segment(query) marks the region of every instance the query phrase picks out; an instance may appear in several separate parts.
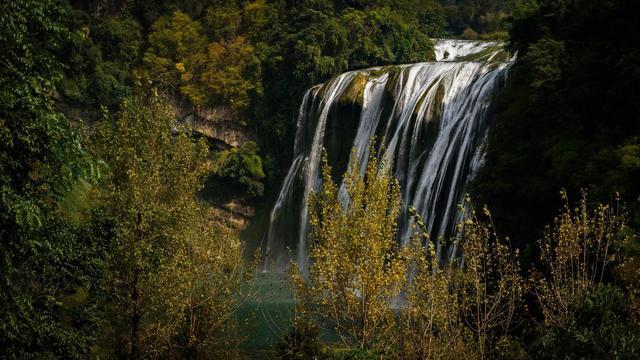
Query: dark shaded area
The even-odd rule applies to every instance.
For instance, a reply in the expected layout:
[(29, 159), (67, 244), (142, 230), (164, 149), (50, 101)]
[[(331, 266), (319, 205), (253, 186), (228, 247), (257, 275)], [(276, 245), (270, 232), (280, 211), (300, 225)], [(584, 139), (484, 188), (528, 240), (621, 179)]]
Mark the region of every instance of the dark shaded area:
[(640, 29), (640, 19), (632, 1), (619, 0), (597, 1), (581, 0), (577, 1), (541, 1), (539, 7), (531, 7), (516, 15), (511, 32), (511, 48), (518, 53), (519, 59), (512, 69), (507, 86), (497, 100), (495, 117), (490, 133), (486, 163), (473, 185), (477, 200), (492, 209), (499, 229), (516, 241), (521, 248), (527, 248), (540, 237), (543, 225), (551, 221), (553, 212), (560, 206), (559, 189), (566, 188), (571, 198), (578, 199), (580, 188), (587, 188), (593, 199), (608, 202), (615, 191), (619, 191), (635, 214), (636, 197), (640, 190), (640, 68), (640, 43), (636, 40)]

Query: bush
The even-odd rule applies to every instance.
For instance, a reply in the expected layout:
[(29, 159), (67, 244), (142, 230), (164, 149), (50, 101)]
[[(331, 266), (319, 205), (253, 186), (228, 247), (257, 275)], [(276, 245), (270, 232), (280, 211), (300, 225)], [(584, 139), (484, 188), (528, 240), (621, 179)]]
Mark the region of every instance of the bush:
[(469, 27), (467, 27), (463, 32), (461, 35), (461, 38), (467, 40), (477, 40), (479, 36), (478, 33), (471, 28)]
[(433, 242), (426, 233), (423, 220), (411, 209), (416, 231), (411, 252), (414, 257), (413, 276), (406, 292), (408, 305), (400, 312), (401, 354), (410, 358), (460, 358), (475, 359), (496, 358), (502, 354), (506, 356), (518, 353), (517, 343), (504, 338), (513, 326), (515, 315), (522, 305), (522, 296), (526, 289), (521, 276), (517, 250), (512, 252), (508, 240), (498, 237), (488, 210), (484, 208), (482, 214), (476, 213), (469, 197), (465, 196), (460, 208), (462, 215), (454, 245), (463, 256), (447, 259), (437, 253)]
[(305, 359), (317, 359), (322, 352), (319, 336), (319, 330), (317, 325), (308, 321), (295, 321), (292, 329), (285, 337), (281, 343), (276, 346), (276, 350), (280, 358), (284, 360)]
[(614, 286), (601, 284), (588, 292), (581, 303), (572, 306), (571, 315), (565, 326), (540, 327), (540, 337), (534, 345), (534, 353), (539, 358), (605, 358), (628, 359), (636, 358), (640, 348), (640, 330), (629, 323), (626, 311), (626, 300), (622, 291)]
[(258, 197), (262, 196), (264, 190), (264, 186), (262, 182), (265, 176), (262, 164), (262, 158), (258, 155), (259, 149), (255, 142), (249, 141), (239, 147), (220, 152), (215, 158), (212, 171), (215, 175), (231, 179), (244, 187), (247, 194), (252, 197)]
[(613, 263), (619, 260), (619, 250), (623, 244), (628, 243), (632, 238), (625, 233), (625, 217), (620, 210), (620, 205), (599, 205), (594, 208), (587, 206), (586, 192), (578, 205), (573, 211), (568, 205), (566, 193), (561, 193), (566, 203), (562, 212), (555, 220), (553, 226), (549, 227), (540, 243), (541, 259), (545, 275), (536, 274), (538, 281), (534, 289), (543, 314), (545, 323), (552, 326), (561, 327), (574, 320), (574, 308), (583, 302), (586, 294), (603, 282)]

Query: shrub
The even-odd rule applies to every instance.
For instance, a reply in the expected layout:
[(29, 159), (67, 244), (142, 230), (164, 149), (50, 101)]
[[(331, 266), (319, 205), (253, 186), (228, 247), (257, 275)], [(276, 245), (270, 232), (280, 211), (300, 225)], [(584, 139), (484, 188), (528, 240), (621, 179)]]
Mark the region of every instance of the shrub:
[(563, 210), (555, 220), (553, 225), (547, 228), (543, 238), (540, 242), (541, 258), (544, 274), (536, 273), (537, 282), (535, 291), (544, 316), (545, 323), (552, 326), (564, 327), (573, 317), (573, 308), (583, 302), (586, 295), (599, 284), (603, 282), (605, 276), (611, 264), (618, 260), (620, 246), (631, 239), (625, 232), (625, 215), (621, 212), (619, 204), (609, 205), (597, 205), (593, 210), (587, 206), (586, 193), (583, 192), (582, 198), (575, 210), (569, 207), (566, 194), (563, 190), (561, 194), (565, 202)]
[(453, 259), (441, 259), (436, 253), (433, 243), (424, 231), (424, 223), (417, 215), (414, 222), (416, 231), (414, 238), (415, 273), (407, 291), (407, 306), (400, 312), (403, 355), (413, 358), (494, 358), (500, 344), (504, 343), (504, 336), (508, 335), (525, 290), (525, 284), (519, 272), (518, 252), (511, 250), (508, 241), (499, 238), (495, 230), (488, 209), (483, 209), (484, 220), (474, 211), (470, 197), (466, 196), (461, 206), (462, 220), (458, 227), (458, 237), (453, 243), (463, 255)]
[(540, 243), (541, 258), (543, 267), (541, 273), (536, 274), (537, 280), (535, 291), (545, 322), (538, 327), (540, 338), (532, 345), (536, 355), (543, 358), (635, 358), (640, 350), (640, 329), (633, 321), (634, 292), (632, 286), (627, 297), (621, 288), (607, 283), (612, 266), (621, 260), (620, 251), (632, 238), (626, 226), (626, 214), (622, 211), (617, 198), (613, 204), (588, 206), (586, 192), (583, 192), (581, 200), (574, 209), (569, 207), (566, 193), (562, 190), (561, 194), (565, 204), (563, 210), (547, 229)]
[(463, 32), (461, 35), (461, 38), (467, 40), (477, 40), (479, 36), (478, 33), (471, 28), (469, 27), (467, 27)]
[(212, 171), (217, 176), (229, 178), (243, 186), (247, 194), (252, 197), (258, 197), (262, 196), (264, 189), (262, 181), (265, 177), (261, 158), (258, 154), (259, 150), (255, 142), (249, 141), (239, 147), (220, 152), (214, 160)]
[(282, 342), (276, 346), (276, 350), (280, 358), (284, 360), (305, 359), (317, 359), (322, 352), (322, 349), (319, 337), (319, 331), (318, 327), (314, 322), (304, 321), (298, 319), (298, 321), (294, 321), (294, 325), (289, 333), (285, 337)]
[(640, 351), (640, 329), (630, 324), (626, 311), (626, 299), (623, 292), (615, 286), (599, 284), (587, 291), (582, 298), (581, 302), (573, 304), (570, 308), (570, 314), (564, 326), (543, 326), (539, 327), (540, 335), (533, 348), (535, 355), (540, 358), (596, 358), (635, 359)]

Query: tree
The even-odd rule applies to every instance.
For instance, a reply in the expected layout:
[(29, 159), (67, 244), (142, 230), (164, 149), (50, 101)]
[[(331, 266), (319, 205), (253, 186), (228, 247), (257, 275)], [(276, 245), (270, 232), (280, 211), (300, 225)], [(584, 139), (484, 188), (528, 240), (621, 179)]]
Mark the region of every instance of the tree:
[(235, 232), (213, 224), (202, 211), (194, 221), (197, 227), (185, 241), (184, 271), (181, 275), (181, 281), (186, 282), (186, 295), (183, 306), (184, 317), (180, 323), (180, 328), (175, 337), (176, 353), (188, 358), (208, 358), (227, 345), (236, 345), (240, 342), (233, 326), (229, 321), (243, 302), (254, 295), (250, 289), (242, 292), (241, 288), (251, 277), (251, 267), (257, 264), (245, 264), (243, 260), (243, 247)]
[(569, 322), (573, 315), (572, 310), (582, 302), (587, 294), (605, 280), (605, 276), (613, 264), (619, 260), (619, 253), (622, 245), (632, 239), (626, 230), (625, 215), (621, 211), (619, 202), (613, 205), (600, 205), (592, 210), (587, 207), (586, 193), (584, 192), (578, 206), (573, 212), (569, 207), (566, 193), (563, 190), (562, 195), (566, 202), (563, 210), (554, 222), (553, 226), (546, 229), (545, 234), (540, 243), (541, 258), (545, 276), (538, 274), (538, 281), (536, 292), (544, 317), (545, 324), (562, 328)]
[(459, 268), (453, 265), (443, 264), (435, 249), (435, 245), (425, 230), (424, 222), (412, 207), (410, 216), (414, 216), (415, 233), (411, 243), (414, 263), (406, 292), (406, 306), (399, 311), (398, 321), (400, 352), (407, 358), (413, 359), (472, 358), (476, 355), (474, 346), (468, 343), (469, 332), (465, 328), (461, 318), (462, 308), (462, 302), (455, 284), (459, 277)]
[(416, 234), (414, 238), (413, 251), (415, 262), (414, 273), (407, 290), (407, 306), (399, 312), (401, 340), (403, 352), (414, 358), (496, 358), (496, 349), (501, 342), (509, 342), (508, 336), (522, 302), (526, 287), (521, 276), (517, 250), (512, 251), (508, 242), (499, 238), (492, 222), (490, 212), (485, 207), (482, 214), (477, 214), (469, 197), (465, 196), (460, 208), (462, 215), (457, 231), (457, 237), (450, 242), (450, 246), (456, 246), (460, 256), (444, 260), (435, 250), (433, 243), (424, 229), (424, 222), (418, 216), (415, 222)]
[(184, 85), (180, 88), (182, 93), (188, 97), (196, 107), (205, 106), (228, 106), (237, 118), (242, 118), (251, 103), (251, 100), (261, 93), (260, 65), (259, 61), (254, 55), (255, 49), (241, 36), (228, 40), (223, 39), (209, 44), (205, 53), (195, 53), (185, 59), (186, 63), (184, 70), (180, 69)]
[(338, 186), (331, 179), (331, 170), (324, 159), (322, 189), (311, 197), (310, 208), (311, 238), (313, 242), (310, 252), (310, 262), (309, 279), (304, 286), (311, 300), (310, 304), (317, 307), (320, 316), (331, 321), (346, 346), (365, 350), (388, 351), (394, 338), (391, 334), (394, 315), (390, 303), (400, 292), (406, 280), (407, 262), (407, 251), (400, 248), (396, 241), (397, 219), (400, 209), (400, 190), (397, 181), (389, 175), (387, 165), (377, 161), (373, 147), (364, 179), (360, 177), (356, 161), (352, 161), (353, 166), (345, 176), (346, 200), (340, 201)]
[(95, 321), (93, 304), (96, 288), (92, 286), (101, 275), (101, 253), (104, 248), (100, 238), (104, 229), (96, 227), (94, 232), (84, 231), (83, 225), (74, 223), (58, 205), (77, 183), (77, 177), (82, 175), (88, 160), (78, 137), (63, 116), (53, 108), (54, 83), (61, 79), (61, 67), (58, 51), (68, 33), (62, 24), (66, 13), (57, 1), (22, 1), (18, 2), (3, 2), (0, 6), (0, 125), (0, 324), (0, 347), (4, 358), (38, 357), (43, 358), (73, 358), (87, 353), (93, 342)]
[(156, 83), (162, 89), (177, 90), (181, 83), (181, 74), (187, 70), (187, 59), (192, 56), (203, 53), (206, 49), (207, 39), (203, 32), (201, 24), (182, 12), (176, 11), (169, 16), (165, 16), (155, 21), (152, 26), (148, 41), (150, 46), (143, 56), (144, 68), (148, 75), (148, 79)]
[(195, 143), (184, 134), (172, 136), (173, 116), (157, 97), (152, 96), (148, 99), (137, 97), (124, 102), (114, 121), (106, 121), (96, 129), (95, 153), (108, 164), (110, 170), (108, 179), (95, 194), (97, 205), (114, 223), (114, 234), (105, 278), (108, 300), (105, 305), (108, 321), (105, 328), (107, 339), (116, 340), (114, 345), (121, 354), (133, 359), (152, 355), (156, 356), (174, 354), (181, 349), (188, 352), (195, 352), (215, 334), (193, 326), (201, 322), (213, 329), (212, 319), (201, 321), (199, 313), (204, 311), (222, 322), (235, 299), (233, 281), (239, 274), (241, 247), (233, 237), (214, 235), (215, 228), (196, 200), (196, 194), (202, 186), (203, 176), (208, 172), (207, 147), (203, 141)]
[(500, 338), (508, 335), (518, 309), (526, 290), (524, 282), (520, 274), (519, 250), (512, 250), (510, 241), (499, 238), (488, 209), (484, 207), (482, 213), (488, 220), (484, 221), (480, 219), (481, 215), (476, 213), (468, 194), (462, 203), (463, 220), (459, 226), (460, 238), (460, 246), (463, 256), (460, 260), (461, 276), (457, 285), (460, 296), (462, 309), (461, 315), (472, 334), (472, 339), (480, 359), (492, 358), (495, 346)]
[(265, 176), (257, 145), (253, 141), (248, 141), (239, 147), (223, 151), (219, 153), (214, 161), (212, 172), (216, 175), (233, 181), (238, 183), (244, 187), (246, 192), (249, 196), (256, 197), (262, 196), (264, 190), (264, 186), (261, 182)]
[(618, 199), (610, 205), (588, 205), (585, 191), (574, 210), (569, 207), (566, 192), (561, 193), (566, 204), (551, 226), (547, 227), (540, 243), (542, 266), (539, 273), (535, 274), (535, 295), (543, 316), (543, 323), (538, 325), (539, 338), (531, 345), (536, 356), (543, 358), (572, 356), (602, 358), (606, 357), (623, 358), (635, 358), (640, 350), (640, 327), (634, 321), (634, 303), (638, 297), (633, 282), (637, 282), (637, 274), (631, 274), (632, 283), (619, 286), (609, 281), (615, 265), (622, 263), (622, 270), (633, 271), (638, 268), (623, 269), (628, 265), (633, 265), (633, 257), (622, 262), (621, 251), (632, 243), (634, 235), (626, 224), (626, 215)]

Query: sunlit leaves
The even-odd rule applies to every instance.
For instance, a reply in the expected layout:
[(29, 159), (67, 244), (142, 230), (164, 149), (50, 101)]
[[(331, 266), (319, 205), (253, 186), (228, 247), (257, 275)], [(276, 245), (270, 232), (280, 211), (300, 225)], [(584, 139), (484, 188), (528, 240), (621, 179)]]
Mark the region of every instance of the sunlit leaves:
[[(400, 189), (397, 181), (389, 175), (387, 165), (380, 162), (372, 155), (366, 170), (365, 177), (361, 179), (355, 155), (352, 159), (352, 168), (345, 176), (346, 200), (340, 200), (338, 187), (331, 178), (331, 170), (325, 160), (323, 168), (323, 189), (313, 196), (310, 207), (313, 245), (310, 256), (312, 264), (306, 288), (322, 316), (330, 319), (346, 344), (355, 347), (383, 350), (393, 342), (393, 338), (389, 336), (393, 319), (390, 303), (400, 292), (406, 280), (408, 253), (403, 249), (399, 249), (396, 240), (397, 220), (400, 210)], [(372, 147), (371, 154), (375, 154)]]
[[(110, 170), (107, 179), (95, 193), (99, 208), (114, 220), (115, 234), (109, 259), (105, 285), (109, 295), (108, 314), (113, 320), (106, 323), (105, 333), (115, 347), (128, 343), (126, 352), (133, 357), (143, 354), (173, 354), (177, 351), (199, 351), (210, 346), (214, 336), (225, 323), (234, 303), (240, 273), (241, 247), (237, 239), (230, 234), (224, 234), (217, 229), (196, 200), (195, 195), (202, 185), (204, 175), (208, 172), (207, 147), (203, 141), (196, 143), (183, 134), (173, 135), (173, 114), (152, 95), (148, 100), (140, 97), (125, 101), (114, 120), (107, 119), (96, 129), (95, 144), (96, 155), (105, 160)], [(197, 327), (189, 322), (197, 322)]]

